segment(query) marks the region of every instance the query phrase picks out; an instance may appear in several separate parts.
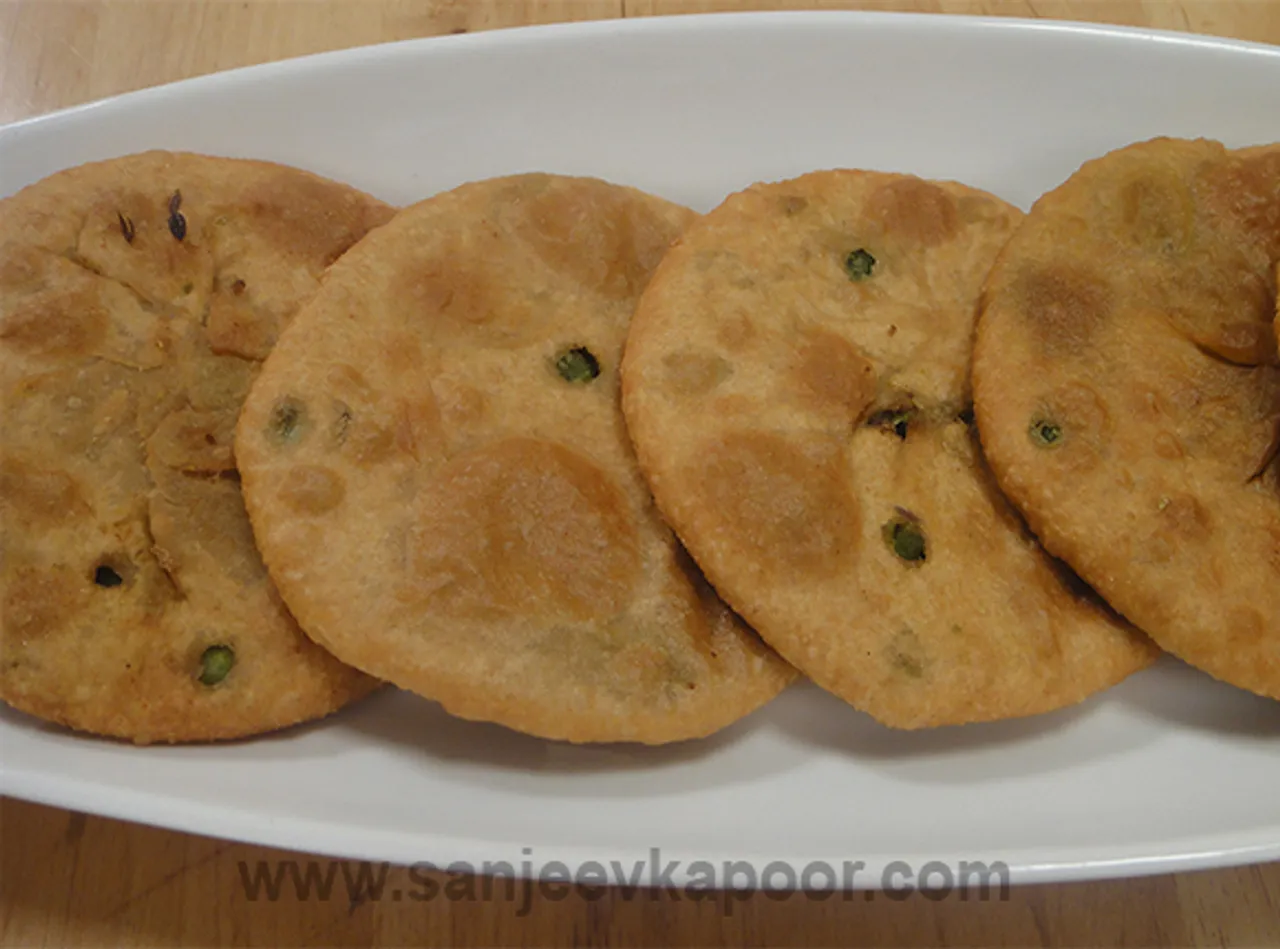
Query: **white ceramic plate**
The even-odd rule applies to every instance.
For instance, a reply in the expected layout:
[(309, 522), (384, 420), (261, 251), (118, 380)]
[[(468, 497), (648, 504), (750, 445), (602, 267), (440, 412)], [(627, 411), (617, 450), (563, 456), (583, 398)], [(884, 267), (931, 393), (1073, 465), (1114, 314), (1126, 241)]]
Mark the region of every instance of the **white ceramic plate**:
[[(641, 883), (654, 881), (652, 847), (683, 882), (691, 861), (789, 861), (796, 874), (812, 860), (864, 862), (852, 886), (879, 886), (885, 866), (901, 859), (917, 873), (928, 860), (1005, 862), (1018, 882), (1097, 878), (1280, 858), (1280, 705), (1240, 693), (1170, 661), (1075, 710), (1026, 721), (913, 734), (894, 734), (809, 686), (797, 687), (761, 712), (712, 740), (659, 750), (566, 747), (448, 718), (431, 703), (389, 691), (327, 722), (256, 741), (216, 747), (138, 749), (69, 735), (8, 711), (0, 714), (0, 791), (19, 797), (192, 831), (338, 855), (411, 863), (504, 860), (538, 869), (548, 861), (642, 864)], [(858, 166), (958, 178), (1025, 206), (1091, 156), (1154, 135), (1211, 136), (1235, 145), (1280, 140), (1280, 49), (1210, 39), (1063, 24), (884, 15), (792, 14), (700, 17), (554, 27), (428, 40), (336, 53), (222, 74), (146, 91), (0, 129), (0, 195), (69, 164), (159, 146), (280, 160), (343, 179), (394, 202), (410, 202), (466, 180), (525, 170), (591, 174), (639, 186), (703, 209), (750, 182), (834, 166)], [(768, 885), (787, 886), (787, 874), (775, 871)]]

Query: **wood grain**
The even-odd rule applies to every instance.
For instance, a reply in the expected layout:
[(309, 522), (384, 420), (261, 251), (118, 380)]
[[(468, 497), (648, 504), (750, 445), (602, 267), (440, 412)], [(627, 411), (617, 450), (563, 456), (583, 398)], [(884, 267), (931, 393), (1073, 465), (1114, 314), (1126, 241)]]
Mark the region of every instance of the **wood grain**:
[[(400, 867), (389, 872), (382, 900), (350, 900), (339, 880), (328, 899), (301, 900), (286, 886), (281, 900), (248, 899), (240, 879), (240, 863), (307, 861), (308, 856), (164, 831), (10, 800), (0, 801), (0, 878), (5, 882), (0, 908), (0, 947), (150, 946), (400, 946), (417, 944), (464, 946), (701, 946), (718, 944), (784, 946), (1273, 946), (1280, 940), (1280, 864), (1107, 883), (1012, 888), (1006, 900), (931, 900), (915, 894), (901, 903), (879, 894), (812, 900), (802, 895), (779, 901), (757, 893), (743, 902), (723, 894), (708, 902), (691, 902), (678, 893), (642, 891), (630, 897), (612, 890), (596, 901), (576, 892), (561, 901), (527, 903), (518, 891), (509, 900), (499, 887), (491, 900), (390, 900), (386, 896), (397, 888), (406, 894), (421, 884)], [(437, 873), (432, 878), (442, 888), (448, 879)]]
[[(619, 946), (790, 945), (911, 946), (1263, 946), (1280, 944), (1280, 864), (1109, 883), (1016, 888), (1003, 900), (852, 898), (776, 900), (764, 895), (693, 902), (662, 891), (609, 892), (597, 901), (578, 891), (559, 902), (537, 901), (525, 912), (521, 899), (395, 901), (385, 894), (421, 885), (402, 868), (392, 869), (383, 899), (349, 900), (338, 886), (328, 899), (248, 899), (239, 866), (309, 857), (165, 831), (4, 799), (0, 804), (0, 947), (191, 946), (615, 945)], [(228, 68), (341, 47), (446, 33), (566, 20), (743, 9), (850, 8), (1071, 19), (1185, 30), (1280, 44), (1280, 3), (1275, 0), (873, 0), (833, 3), (731, 3), (724, 0), (486, 0), (70, 0), (0, 0), (0, 121), (6, 122), (138, 88)]]
[(1280, 43), (1280, 5), (1274, 0), (1102, 0), (843, 0), (774, 2), (714, 0), (625, 0), (625, 16), (658, 15), (739, 10), (767, 10), (854, 9), (1074, 20), (1210, 34), (1275, 44)]

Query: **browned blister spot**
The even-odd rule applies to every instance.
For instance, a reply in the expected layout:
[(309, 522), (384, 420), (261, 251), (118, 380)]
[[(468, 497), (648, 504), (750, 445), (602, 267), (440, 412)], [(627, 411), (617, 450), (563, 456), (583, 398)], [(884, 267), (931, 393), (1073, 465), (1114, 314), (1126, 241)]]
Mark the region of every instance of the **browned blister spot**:
[(541, 321), (526, 297), (514, 292), (505, 292), (502, 283), (506, 256), (501, 242), (495, 237), (477, 240), (485, 246), (446, 248), (407, 269), (388, 290), (387, 298), (395, 300), (406, 312), (408, 324), (421, 326), (433, 340), (445, 343), (471, 343), (502, 348), (516, 346), (535, 338)]
[(885, 659), (895, 674), (908, 680), (918, 680), (924, 677), (927, 663), (925, 650), (918, 635), (911, 629), (905, 628), (896, 633), (884, 650)]
[(608, 185), (563, 187), (553, 184), (536, 189), (522, 200), (517, 232), (550, 269), (590, 290), (617, 300), (638, 296), (678, 231), (629, 193)]
[(235, 469), (232, 447), (235, 415), (229, 412), (201, 412), (189, 408), (176, 411), (165, 417), (148, 441), (149, 463), (162, 465), (175, 470), (202, 473), (218, 473)]
[(489, 405), (489, 396), (474, 386), (454, 380), (437, 379), (431, 384), (438, 404), (441, 418), (445, 425), (451, 428), (464, 428), (476, 425), (483, 421), (487, 414)]
[(1180, 495), (1160, 499), (1151, 529), (1145, 539), (1139, 542), (1136, 559), (1142, 562), (1164, 564), (1174, 560), (1189, 545), (1201, 544), (1208, 539), (1210, 531), (1210, 521), (1208, 513), (1200, 501), (1190, 495)]
[(601, 684), (626, 696), (643, 696), (646, 703), (652, 703), (671, 696), (675, 690), (697, 687), (689, 673), (670, 653), (648, 638), (636, 637), (633, 631), (632, 640), (625, 643), (610, 661), (610, 669), (621, 682), (602, 680)]
[(1192, 332), (1191, 338), (1201, 348), (1223, 360), (1237, 365), (1252, 366), (1278, 363), (1271, 324), (1266, 322), (1236, 322), (1227, 323), (1198, 332)]
[(344, 253), (370, 229), (389, 220), (393, 209), (379, 207), (362, 195), (339, 191), (329, 182), (301, 175), (292, 169), (265, 175), (244, 192), (234, 207), (227, 212), (229, 227), (248, 229), (268, 242), (275, 249), (326, 267)]
[(1016, 282), (1014, 291), (1018, 308), (1044, 354), (1050, 357), (1079, 356), (1088, 348), (1097, 331), (1110, 318), (1113, 304), (1113, 292), (1101, 276), (1073, 267), (1057, 265), (1031, 267), (1022, 272)]
[(954, 237), (959, 230), (959, 215), (956, 200), (950, 193), (933, 183), (916, 178), (904, 177), (895, 179), (878, 188), (867, 200), (866, 212), (872, 219), (878, 221), (887, 233), (908, 242), (918, 243), (927, 247), (937, 246)]
[(80, 484), (66, 471), (46, 469), (9, 457), (0, 462), (0, 504), (4, 504), (6, 521), (45, 527), (51, 527), (86, 518), (92, 514), (92, 509), (86, 500)]
[(1210, 533), (1211, 525), (1208, 512), (1200, 501), (1192, 495), (1181, 495), (1162, 500), (1158, 521), (1160, 525), (1159, 529), (1168, 532), (1178, 540), (1197, 542), (1207, 539)]
[(341, 505), (345, 495), (345, 485), (342, 477), (329, 468), (313, 465), (298, 465), (288, 470), (277, 494), (282, 502), (292, 510), (305, 515), (323, 514)]
[(372, 395), (372, 389), (366, 377), (357, 369), (349, 364), (339, 363), (329, 369), (326, 377), (330, 386), (334, 388), (339, 396), (349, 400), (351, 396), (356, 396), (362, 399), (369, 399)]
[[(1070, 616), (1081, 617), (1079, 599), (1073, 596), (1069, 587), (1058, 582), (1053, 571), (1044, 561), (1036, 564), (1016, 582), (1010, 584), (1009, 604), (1015, 615), (1012, 627), (1020, 631), (1019, 650), (1044, 668), (1060, 667), (1063, 659), (1062, 648), (1052, 630), (1052, 620), (1047, 621), (1056, 607)], [(989, 650), (995, 644), (987, 643)]]
[(1169, 432), (1162, 431), (1156, 434), (1153, 441), (1154, 450), (1158, 457), (1168, 460), (1177, 460), (1183, 458), (1185, 453), (1180, 441), (1175, 435)]
[(1166, 397), (1160, 388), (1141, 385), (1135, 388), (1135, 398), (1132, 404), (1133, 417), (1155, 423), (1163, 423), (1170, 414), (1170, 406)]
[(146, 337), (148, 316), (137, 312), (111, 313), (111, 300), (104, 291), (114, 288), (82, 267), (47, 252), (26, 246), (6, 244), (0, 256), (0, 347), (21, 356), (71, 358), (105, 354), (124, 361), (152, 364), (159, 360), (136, 351), (146, 348), (144, 340), (131, 341), (130, 333)]
[(712, 404), (707, 409), (719, 416), (748, 415), (759, 414), (759, 399), (756, 394), (736, 393), (727, 393), (713, 398)]
[(500, 441), (462, 456), (445, 466), (417, 498), (411, 530), (410, 585), (403, 595), (456, 616), (480, 618), (515, 614), (544, 622), (605, 620), (623, 610), (640, 578), (642, 566), (635, 523), (628, 500), (614, 480), (589, 459), (560, 444), (524, 438)]
[(90, 579), (65, 564), (43, 566), (23, 565), (6, 572), (4, 580), (3, 614), (0, 619), (6, 638), (13, 637), (24, 643), (56, 632), (65, 626), (88, 605), (91, 589)]
[(29, 293), (37, 292), (46, 286), (45, 276), (50, 260), (50, 253), (22, 244), (5, 243), (0, 248), (0, 287), (12, 292)]
[(1180, 259), (1175, 267), (1166, 267), (1149, 277), (1142, 289), (1180, 332), (1210, 356), (1241, 365), (1255, 365), (1276, 362), (1268, 328), (1274, 314), (1274, 291), (1270, 275), (1260, 271), (1233, 247), (1218, 244)]
[(1071, 383), (1060, 388), (1051, 395), (1048, 402), (1056, 418), (1060, 419), (1071, 435), (1080, 435), (1104, 438), (1112, 432), (1112, 419), (1104, 401), (1095, 389), (1085, 383)]
[(214, 354), (196, 338), (190, 338), (177, 347), (170, 364), (175, 368), (172, 374), (153, 374), (142, 377), (134, 388), (138, 389), (149, 384), (158, 386), (179, 377), (186, 390), (182, 393), (191, 407), (200, 411), (217, 411), (237, 414), (257, 373), (257, 364), (236, 356)]
[(105, 361), (97, 361), (28, 376), (1, 397), (7, 418), (0, 443), (16, 452), (19, 444), (24, 444), (23, 460), (43, 470), (56, 463), (54, 455), (68, 462), (73, 470), (85, 462), (113, 473), (111, 477), (97, 477), (90, 482), (99, 488), (127, 490), (127, 474), (134, 458), (140, 458), (140, 446), (134, 431), (134, 399), (138, 389), (131, 383), (151, 377)]
[(1244, 229), (1250, 238), (1261, 243), (1273, 259), (1280, 256), (1280, 146), (1244, 150), (1230, 155), (1225, 162), (1213, 166), (1209, 179), (1210, 202), (1217, 213)]
[(697, 397), (705, 395), (717, 387), (732, 375), (733, 367), (727, 360), (717, 354), (694, 350), (672, 352), (665, 355), (662, 361), (664, 381), (663, 389), (682, 397)]
[(1123, 229), (1120, 235), (1135, 245), (1159, 253), (1173, 253), (1186, 247), (1191, 239), (1195, 223), (1195, 206), (1188, 183), (1170, 173), (1160, 174), (1152, 172), (1127, 182), (1121, 187), (1117, 203)]
[(1280, 418), (1280, 373), (1273, 367), (1240, 367), (1220, 360), (1197, 357), (1193, 355), (1175, 376), (1171, 374), (1166, 398), (1176, 414), (1179, 436), (1189, 455), (1232, 471), (1232, 476), (1242, 484), (1256, 475), (1273, 447)]
[(382, 343), (382, 357), (381, 364), (391, 375), (400, 375), (408, 373), (419, 374), (423, 371), (423, 348), (420, 333), (410, 332), (389, 332)]
[(779, 200), (779, 205), (783, 213), (789, 216), (797, 214), (804, 210), (808, 207), (809, 203), (807, 199), (801, 196), (795, 195), (784, 195)]
[[(343, 445), (343, 450), (361, 461), (363, 456), (379, 454), (374, 445), (382, 440), (377, 434), (379, 427), (370, 420), (377, 420), (380, 412), (378, 396), (362, 373), (349, 364), (340, 363), (331, 367), (324, 378), (331, 394), (330, 407), (332, 415), (330, 430), (335, 440)], [(364, 446), (356, 444), (364, 439)]]
[(732, 353), (740, 353), (757, 335), (756, 328), (751, 318), (746, 313), (732, 313), (722, 316), (716, 323), (715, 328), (717, 342), (726, 350)]
[(396, 439), (392, 430), (372, 419), (357, 415), (348, 424), (345, 430), (342, 446), (343, 454), (350, 458), (362, 467), (376, 464), (391, 457), (396, 452)]
[(876, 393), (876, 380), (872, 363), (843, 338), (835, 334), (822, 331), (810, 331), (798, 348), (789, 381), (805, 404), (820, 411), (833, 411), (850, 421), (859, 417), (871, 403)]
[(57, 356), (81, 356), (93, 353), (106, 336), (110, 319), (94, 294), (79, 292), (65, 295), (38, 295), (23, 302), (0, 318), (0, 342), (22, 355)]
[(1228, 608), (1224, 628), (1226, 642), (1222, 644), (1222, 648), (1250, 651), (1258, 649), (1260, 643), (1268, 637), (1267, 626), (1258, 610), (1252, 607), (1239, 605)]
[(443, 440), (443, 428), (439, 407), (430, 388), (422, 384), (417, 392), (409, 394), (398, 402), (394, 432), (394, 443), (397, 450), (403, 454), (419, 459), (428, 451), (441, 445)]
[(207, 341), (214, 353), (229, 354), (260, 361), (265, 359), (274, 346), (282, 327), (279, 317), (264, 309), (257, 309), (250, 299), (227, 288), (219, 287), (210, 299), (206, 328)]
[(685, 473), (701, 503), (724, 524), (725, 543), (757, 563), (767, 564), (791, 577), (828, 577), (847, 569), (855, 553), (857, 530), (857, 504), (847, 485), (846, 464), (836, 443), (818, 442), (807, 444), (765, 432), (738, 432), (708, 443)]

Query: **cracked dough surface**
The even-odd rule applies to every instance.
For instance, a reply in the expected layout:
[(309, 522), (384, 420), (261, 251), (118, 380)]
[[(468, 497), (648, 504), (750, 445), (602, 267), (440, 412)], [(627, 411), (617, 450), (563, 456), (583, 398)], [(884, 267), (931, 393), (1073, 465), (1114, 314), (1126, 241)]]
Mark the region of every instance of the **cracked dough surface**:
[[(239, 408), (262, 359), (299, 304), (315, 292), (324, 269), (371, 228), (389, 219), (392, 209), (350, 188), (291, 168), (257, 162), (153, 152), (78, 167), (48, 177), (0, 203), (0, 395), (4, 402), (0, 450), (0, 698), (18, 709), (77, 729), (144, 742), (208, 740), (247, 736), (324, 715), (372, 689), (377, 682), (341, 664), (302, 635), (270, 582), (254, 545), (235, 469), (232, 434)], [(236, 659), (225, 679), (213, 687), (199, 683), (203, 654), (212, 646), (230, 646)]]
[(1039, 200), (991, 273), (978, 329), (974, 373), (977, 412), (985, 448), (1001, 484), (1045, 543), (1164, 648), (1226, 682), (1280, 699), (1280, 368), (1273, 328), (1280, 240), (1280, 144), (1230, 152), (1217, 142), (1162, 139), (1123, 148), (1086, 164), (1065, 183)]
[(968, 420), (971, 335), (982, 279), (1022, 215), (992, 195), (947, 182), (851, 170), (820, 172), (739, 192), (691, 227), (659, 267), (633, 318), (623, 369), (623, 406), (640, 462), (661, 509), (719, 592), (785, 657), (825, 688), (888, 725), (915, 728), (1031, 715), (1075, 703), (1151, 663), (1156, 650), (1043, 553), (994, 485)]

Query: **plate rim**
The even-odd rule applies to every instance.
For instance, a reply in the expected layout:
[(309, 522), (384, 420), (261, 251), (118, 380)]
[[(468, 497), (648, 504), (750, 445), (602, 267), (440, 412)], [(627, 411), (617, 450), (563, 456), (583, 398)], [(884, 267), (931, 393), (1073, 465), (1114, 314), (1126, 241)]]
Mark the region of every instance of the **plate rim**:
[[(824, 862), (836, 867), (852, 858), (866, 863), (851, 887), (834, 887), (833, 893), (881, 889), (886, 869), (899, 861), (918, 869), (935, 860), (956, 869), (972, 857), (945, 851), (917, 850), (877, 854), (791, 854), (748, 852), (687, 852), (657, 840), (642, 849), (553, 844), (538, 848), (434, 832), (408, 832), (360, 827), (286, 815), (265, 814), (111, 785), (91, 785), (100, 794), (89, 814), (220, 840), (285, 850), (319, 860), (358, 861), (404, 867), (425, 865), (442, 871), (460, 862), (479, 870), (484, 863), (505, 861), (519, 867), (517, 852), (540, 848), (547, 856), (531, 863), (535, 871), (556, 861), (576, 868), (593, 861), (608, 866), (615, 860), (627, 867), (650, 860), (652, 848), (658, 848), (663, 861), (679, 860), (680, 868), (669, 877), (682, 890), (690, 881), (689, 864), (706, 860), (719, 869), (729, 863), (748, 863), (758, 870), (774, 862), (784, 862), (797, 872), (809, 863)], [(1009, 886), (1096, 882), (1250, 866), (1280, 861), (1280, 832), (1271, 842), (1249, 843), (1246, 831), (1225, 835), (1199, 835), (1181, 842), (1175, 853), (1150, 844), (1141, 849), (1128, 846), (1060, 848), (1047, 860), (1044, 851), (1029, 848), (983, 853), (983, 864), (1006, 864)], [(65, 801), (84, 789), (84, 784), (29, 770), (13, 769), (0, 762), (0, 795), (51, 807), (81, 810)], [(762, 890), (799, 892), (799, 888), (761, 886)], [(307, 841), (325, 838), (333, 845), (318, 848)], [(219, 828), (223, 822), (238, 828), (234, 832)], [(718, 890), (742, 891), (746, 888), (717, 886)], [(639, 886), (651, 886), (647, 872)], [(431, 855), (416, 855), (406, 844)]]
[(0, 148), (8, 135), (127, 101), (141, 103), (178, 92), (198, 91), (211, 86), (283, 78), (317, 69), (340, 68), (393, 56), (433, 55), (440, 51), (516, 45), (563, 38), (568, 40), (650, 33), (749, 30), (760, 24), (776, 28), (797, 28), (813, 25), (860, 25), (967, 34), (1037, 33), (1151, 42), (1249, 55), (1280, 58), (1280, 45), (1176, 30), (1060, 19), (878, 10), (768, 10), (659, 15), (521, 25), (456, 34), (439, 34), (308, 53), (206, 73), (114, 94), (0, 124)]
[[(311, 53), (227, 69), (116, 94), (0, 125), (0, 150), (16, 135), (123, 105), (145, 107), (152, 101), (244, 83), (270, 82), (395, 58), (431, 57), (450, 51), (481, 57), (508, 47), (551, 41), (584, 42), (595, 38), (805, 28), (828, 25), (965, 37), (1031, 33), (1087, 39), (1161, 43), (1196, 50), (1262, 57), (1280, 66), (1280, 45), (1171, 30), (1055, 19), (889, 11), (798, 11), (705, 13), (606, 19), (507, 27), (457, 35), (426, 36)], [(401, 832), (261, 813), (112, 785), (88, 784), (55, 774), (11, 765), (0, 753), (0, 794), (45, 805), (82, 811), (87, 793), (97, 794), (89, 813), (171, 830), (342, 859), (384, 862), (386, 853), (406, 852), (396, 841), (415, 841), (445, 859), (430, 861), (441, 869), (460, 860), (478, 866), (485, 860), (511, 860), (514, 845), (432, 832)], [(1125, 854), (1106, 854), (1098, 848), (1056, 848), (1048, 861), (1044, 849), (1027, 848), (989, 855), (1009, 864), (1012, 885), (1096, 881), (1240, 866), (1280, 860), (1280, 823), (1276, 823), (1263, 834), (1218, 834), (1187, 838), (1174, 849), (1123, 847)], [(552, 845), (544, 848), (552, 858), (579, 865), (589, 861), (627, 860), (624, 854), (591, 847)], [(719, 855), (714, 863), (741, 859), (759, 867), (779, 859), (798, 867), (814, 860), (844, 859), (813, 855)], [(934, 859), (956, 865), (957, 855), (906, 852), (876, 857), (879, 865), (899, 859), (919, 865)], [(671, 878), (681, 887), (689, 881), (687, 855), (672, 847), (663, 859), (682, 859), (682, 869)], [(866, 878), (853, 890), (876, 888), (874, 876)], [(321, 838), (334, 845), (319, 850), (307, 842)], [(14, 725), (0, 719), (0, 738)]]

